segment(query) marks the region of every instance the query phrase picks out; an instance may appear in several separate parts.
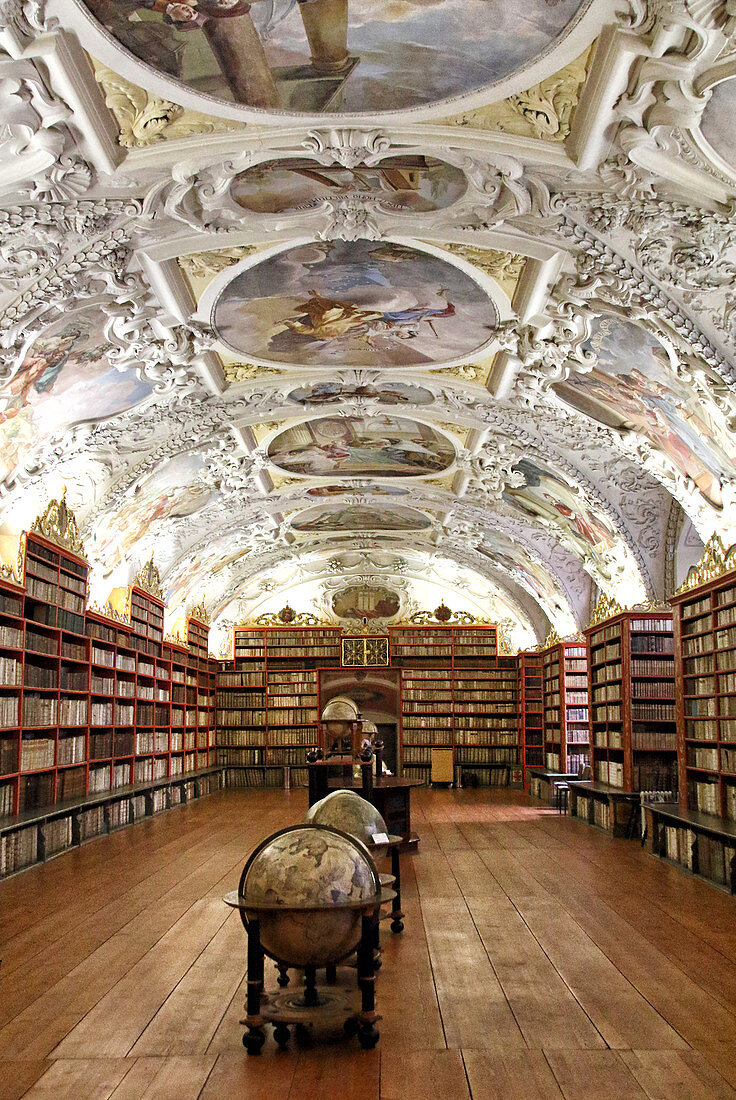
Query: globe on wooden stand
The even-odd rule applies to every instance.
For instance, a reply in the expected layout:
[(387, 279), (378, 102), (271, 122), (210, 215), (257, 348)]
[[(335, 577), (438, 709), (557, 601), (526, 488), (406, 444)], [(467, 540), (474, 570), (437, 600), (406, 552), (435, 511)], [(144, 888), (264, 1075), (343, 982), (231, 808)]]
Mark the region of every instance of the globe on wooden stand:
[[(365, 1050), (374, 1047), (380, 1037), (376, 1026), (373, 943), (381, 903), (393, 899), (393, 892), (383, 887), (371, 855), (358, 839), (329, 825), (303, 824), (283, 829), (262, 841), (246, 862), (237, 892), (227, 895), (226, 903), (239, 909), (248, 937), (248, 979), (244, 1044), (250, 1055), (259, 1053), (265, 1039), (264, 1024), (274, 1023), (274, 1037), (280, 1046), (290, 1041), (289, 1024), (341, 1023), (348, 1034), (356, 1034)], [(264, 993), (264, 954), (274, 959), (282, 973), (289, 968), (304, 968), (305, 979), (302, 991)], [(338, 983), (336, 966), (357, 948), (357, 988), (348, 989), (356, 974), (352, 971)], [(316, 989), (316, 970), (325, 967), (332, 976), (334, 988)]]

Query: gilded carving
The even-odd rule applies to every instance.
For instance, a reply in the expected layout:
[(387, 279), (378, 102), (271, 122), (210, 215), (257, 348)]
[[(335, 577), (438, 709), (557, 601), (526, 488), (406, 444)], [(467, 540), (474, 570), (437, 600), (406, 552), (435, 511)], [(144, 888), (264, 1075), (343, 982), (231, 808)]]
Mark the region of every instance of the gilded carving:
[(134, 579), (133, 583), (158, 600), (162, 600), (164, 595), (159, 572), (153, 561), (152, 556), (144, 565)]
[(47, 506), (45, 510), (32, 524), (31, 531), (37, 533), (57, 545), (74, 553), (85, 556), (85, 551), (75, 516), (66, 503), (66, 487), (64, 489), (60, 500), (52, 499)]
[(726, 548), (720, 536), (715, 532), (706, 545), (704, 552), (699, 562), (690, 569), (684, 582), (677, 590), (675, 594), (681, 594), (705, 584), (718, 578), (723, 575), (736, 569), (736, 545)]
[(443, 120), (446, 124), (484, 130), (498, 131), (545, 141), (564, 142), (569, 135), (574, 112), (587, 76), (588, 64), (593, 47), (591, 46), (565, 68), (526, 90), (494, 104), (470, 110)]

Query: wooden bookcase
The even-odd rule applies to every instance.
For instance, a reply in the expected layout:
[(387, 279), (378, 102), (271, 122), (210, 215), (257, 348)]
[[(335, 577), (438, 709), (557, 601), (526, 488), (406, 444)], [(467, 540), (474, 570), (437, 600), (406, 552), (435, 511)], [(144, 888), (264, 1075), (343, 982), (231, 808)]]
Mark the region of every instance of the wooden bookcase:
[(524, 785), (528, 786), (528, 771), (532, 768), (544, 767), (543, 692), (543, 666), (541, 653), (528, 651), (518, 654), (518, 679), (521, 759), (524, 769)]
[(291, 785), (307, 785), (305, 751), (318, 745), (318, 669), (340, 667), (340, 628), (284, 627), (235, 627), (233, 634), (233, 659), (220, 662), (217, 685), (218, 762), (227, 769), (227, 783), (231, 786), (282, 786), (287, 775)]
[(675, 791), (677, 787), (677, 749), (675, 707), (675, 666), (672, 615), (665, 612), (623, 611), (587, 629), (591, 723), (591, 769), (594, 780), (627, 791)]
[(544, 718), (544, 764), (547, 770), (560, 773), (573, 772), (588, 763), (590, 736), (586, 645), (581, 641), (559, 641), (545, 648), (542, 653)]
[(0, 875), (7, 874), (85, 840), (219, 787), (220, 777), (214, 757), (214, 719), (215, 663), (207, 655), (207, 626), (193, 621), (189, 639), (197, 649), (163, 640), (163, 602), (136, 584), (111, 596), (124, 615), (86, 610), (88, 564), (83, 557), (34, 531), (26, 534), (22, 585), (0, 580)]
[(412, 778), (430, 779), (432, 748), (453, 748), (456, 779), (487, 785), (506, 784), (509, 771), (518, 765), (518, 691), (516, 658), (498, 655), (497, 627), (418, 626), (389, 628), (391, 665), (402, 667), (401, 698), (401, 736), (404, 774)]
[(675, 612), (675, 660), (677, 705), (677, 727), (680, 770), (679, 796), (682, 807), (736, 822), (736, 570), (699, 587), (673, 597), (672, 602)]

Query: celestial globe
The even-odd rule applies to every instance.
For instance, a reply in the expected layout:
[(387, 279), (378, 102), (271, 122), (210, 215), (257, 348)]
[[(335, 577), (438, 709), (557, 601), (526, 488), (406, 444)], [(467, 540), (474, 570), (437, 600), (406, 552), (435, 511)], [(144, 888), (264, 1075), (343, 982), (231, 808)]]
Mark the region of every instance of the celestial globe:
[(336, 790), (311, 806), (305, 817), (306, 822), (331, 826), (356, 837), (366, 845), (374, 859), (381, 859), (386, 854), (387, 848), (386, 844), (375, 844), (373, 840), (374, 835), (388, 832), (384, 819), (373, 805), (353, 790)]
[[(358, 839), (335, 828), (318, 824), (303, 824), (281, 830), (262, 842), (250, 856), (242, 873), (238, 892), (245, 901), (246, 920), (251, 913), (259, 919), (261, 944), (266, 954), (288, 967), (322, 967), (339, 962), (355, 949), (361, 936), (362, 903), (375, 899), (379, 903), (381, 891), (380, 879), (371, 855)], [(249, 911), (248, 902), (255, 908)]]

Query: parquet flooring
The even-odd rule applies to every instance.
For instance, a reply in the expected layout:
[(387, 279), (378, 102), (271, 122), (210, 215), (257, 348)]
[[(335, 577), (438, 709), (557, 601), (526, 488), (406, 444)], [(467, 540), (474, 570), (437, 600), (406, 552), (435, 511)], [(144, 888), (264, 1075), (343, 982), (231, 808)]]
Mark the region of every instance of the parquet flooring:
[(241, 1046), (246, 940), (237, 915), (222, 905), (221, 896), (236, 885), (245, 857), (263, 836), (304, 816), (305, 792), (228, 791), (170, 812), (82, 847), (0, 884), (0, 1100), (103, 1100), (195, 1100), (301, 1100), (336, 1095), (342, 1100), (627, 1100), (696, 1100), (736, 1098), (736, 900), (646, 855), (636, 842), (619, 841), (540, 806), (516, 791), (415, 791), (412, 822), (421, 839), (418, 853), (402, 857), (406, 931), (396, 938), (385, 931), (383, 965), (376, 984), (382, 1036), (376, 1051), (362, 1052), (353, 1040), (277, 1049), (270, 1035), (261, 1058), (247, 1058)]

